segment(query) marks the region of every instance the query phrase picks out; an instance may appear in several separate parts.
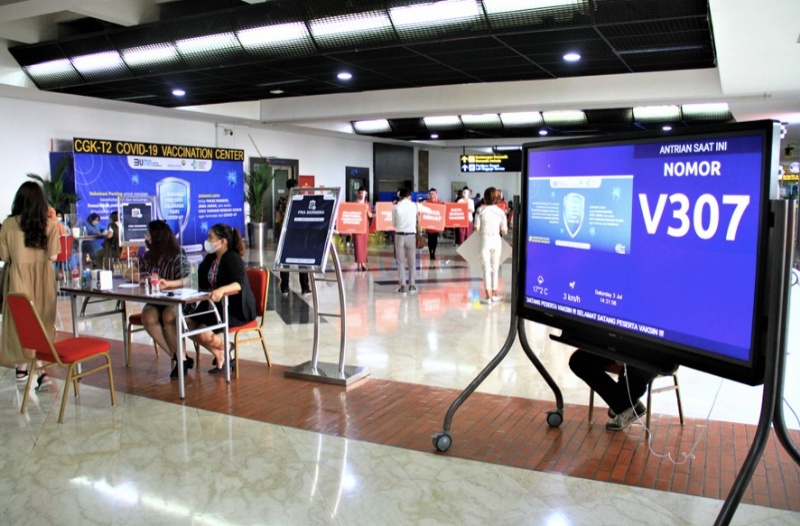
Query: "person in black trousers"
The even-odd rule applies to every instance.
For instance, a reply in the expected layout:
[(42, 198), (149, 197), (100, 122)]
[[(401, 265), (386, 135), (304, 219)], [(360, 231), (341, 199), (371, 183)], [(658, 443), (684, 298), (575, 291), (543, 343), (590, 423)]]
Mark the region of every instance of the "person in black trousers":
[(606, 425), (607, 430), (616, 431), (624, 429), (640, 416), (644, 415), (646, 411), (645, 405), (638, 399), (645, 394), (649, 384), (658, 374), (627, 365), (621, 368), (616, 380), (611, 377), (607, 371), (608, 366), (618, 363), (613, 360), (578, 348), (572, 355), (569, 362), (570, 369), (596, 392), (608, 405), (610, 409), (609, 413), (610, 419)]
[[(282, 224), (285, 218), (288, 202), (288, 197), (291, 189), (298, 186), (298, 179), (287, 179), (286, 184), (286, 194), (280, 197), (276, 206), (275, 216), (277, 229), (278, 233), (282, 231)], [(281, 292), (284, 296), (288, 296), (289, 292), (289, 272), (280, 272), (280, 288)], [(307, 273), (299, 273), (299, 279), (302, 295), (310, 294), (309, 277)]]

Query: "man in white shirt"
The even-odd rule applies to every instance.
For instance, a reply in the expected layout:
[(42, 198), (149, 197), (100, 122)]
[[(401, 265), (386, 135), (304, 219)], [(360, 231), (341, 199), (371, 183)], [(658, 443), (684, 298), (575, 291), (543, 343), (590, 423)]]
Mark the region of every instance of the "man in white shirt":
[[(415, 261), (417, 218), (417, 206), (410, 200), (411, 194), (409, 189), (403, 187), (398, 190), (398, 201), (392, 211), (392, 223), (395, 230), (395, 255), (398, 263), (399, 285), (397, 292), (402, 295), (408, 293), (416, 293), (415, 278)], [(408, 286), (406, 286), (406, 273), (408, 273)]]

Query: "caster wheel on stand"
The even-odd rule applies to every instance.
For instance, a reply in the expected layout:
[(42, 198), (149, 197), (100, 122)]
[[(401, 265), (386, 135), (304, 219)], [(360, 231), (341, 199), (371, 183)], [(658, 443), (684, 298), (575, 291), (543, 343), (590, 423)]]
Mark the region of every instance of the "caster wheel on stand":
[(451, 437), (448, 433), (443, 431), (436, 434), (432, 436), (433, 446), (439, 451), (443, 452), (448, 450), (452, 443)]
[(547, 415), (547, 422), (549, 426), (554, 428), (560, 426), (563, 420), (563, 416), (559, 410), (549, 411)]

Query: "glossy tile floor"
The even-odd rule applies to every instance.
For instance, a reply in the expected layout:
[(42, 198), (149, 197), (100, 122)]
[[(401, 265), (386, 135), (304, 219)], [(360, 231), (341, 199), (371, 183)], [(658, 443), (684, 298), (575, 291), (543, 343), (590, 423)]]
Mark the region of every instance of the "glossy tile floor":
[[(127, 383), (149, 381), (176, 394), (174, 402), (118, 391), (117, 407), (110, 408), (107, 390), (84, 384), (80, 399), (68, 401), (65, 425), (57, 424), (60, 385), (41, 393), (32, 392), (27, 415), (19, 415), (23, 386), (14, 381), (13, 369), (0, 369), (0, 435), (5, 446), (0, 453), (0, 523), (5, 524), (301, 524), (712, 524), (722, 503), (718, 500), (469, 460), (450, 455), (406, 449), (266, 423), (177, 403), (177, 387), (167, 379), (169, 365), (162, 355), (148, 377), (137, 374)], [(500, 349), (508, 331), (509, 303), (488, 307), (479, 303), (480, 280), (449, 247), (443, 247), (434, 266), (423, 251), (417, 296), (399, 297), (390, 249), (370, 252), (369, 272), (355, 272), (350, 253), (341, 253), (347, 300), (347, 364), (367, 367), (373, 379), (460, 390), (464, 388)], [(681, 368), (682, 395), (687, 418), (752, 424), (757, 421), (761, 390)], [(268, 317), (272, 363), (294, 365), (310, 360), (313, 337), (309, 299), (294, 292), (283, 298), (273, 284)], [(554, 397), (517, 344), (478, 390), (488, 395), (552, 401)], [(529, 342), (562, 389), (566, 404), (587, 405), (589, 389), (570, 373), (566, 364), (570, 350), (547, 339), (548, 328), (526, 323)], [(800, 524), (800, 513), (742, 503), (734, 519), (735, 524)], [(338, 358), (338, 320), (331, 318), (322, 327), (321, 361), (336, 362)], [(103, 318), (79, 322), (80, 332), (120, 339), (120, 321)], [(335, 284), (319, 283), (321, 311), (337, 310)], [(676, 415), (674, 395), (664, 394), (654, 397), (654, 413)], [(156, 362), (145, 346), (149, 340), (139, 332), (136, 363), (147, 367)], [(800, 368), (795, 357), (800, 330), (792, 332), (788, 378), (796, 378)], [(800, 391), (791, 381), (785, 394), (787, 405), (800, 410)], [(239, 358), (264, 363), (261, 349), (251, 344)], [(68, 301), (60, 302), (60, 328), (71, 330)], [(616, 436), (643, 435), (640, 424)], [(791, 410), (787, 409), (789, 428), (800, 427)], [(600, 417), (590, 432), (606, 435)], [(198, 382), (192, 395), (202, 397), (206, 384)], [(510, 276), (510, 265), (504, 266), (503, 276)], [(271, 252), (263, 256), (271, 264)]]

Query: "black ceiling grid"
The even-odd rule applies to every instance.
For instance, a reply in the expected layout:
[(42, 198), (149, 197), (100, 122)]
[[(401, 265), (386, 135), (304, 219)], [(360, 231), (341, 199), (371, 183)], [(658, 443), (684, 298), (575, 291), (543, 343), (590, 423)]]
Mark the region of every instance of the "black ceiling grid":
[[(180, 0), (159, 4), (160, 21), (133, 27), (122, 27), (90, 19), (65, 24), (58, 40), (8, 48), (21, 67), (84, 55), (172, 43), (178, 40), (297, 22), (307, 29), (310, 38), (279, 46), (243, 47), (235, 37), (227, 47), (206, 52), (181, 52), (173, 61), (125, 66), (81, 74), (73, 70), (33, 80), (40, 89), (168, 107), (431, 86), (548, 79), (714, 67), (716, 61), (706, 0), (584, 0), (574, 5), (492, 14), (481, 3), (479, 16), (454, 25), (381, 28), (357, 35), (311, 36), (310, 22), (333, 17), (356, 21), (374, 12), (386, 14), (393, 7), (430, 3), (426, 0), (278, 0), (252, 5), (236, 0)], [(551, 133), (613, 133), (638, 127), (614, 118), (615, 110), (604, 110), (585, 125), (550, 129)], [(425, 139), (431, 134), (417, 118), (395, 126), (387, 137)], [(519, 137), (520, 129), (465, 129), (444, 135)], [(582, 55), (580, 62), (564, 62), (563, 54), (574, 50)], [(354, 76), (349, 82), (335, 78), (340, 70), (349, 70)], [(186, 90), (186, 97), (176, 98), (170, 92), (177, 87)], [(535, 136), (539, 129), (524, 129), (525, 134)]]

